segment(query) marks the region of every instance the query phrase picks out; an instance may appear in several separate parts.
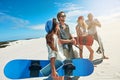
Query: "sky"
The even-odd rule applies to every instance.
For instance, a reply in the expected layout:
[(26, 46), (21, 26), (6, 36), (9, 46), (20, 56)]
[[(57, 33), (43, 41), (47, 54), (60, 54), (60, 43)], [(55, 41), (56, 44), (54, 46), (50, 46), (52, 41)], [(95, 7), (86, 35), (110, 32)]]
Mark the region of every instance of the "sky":
[[(110, 28), (112, 29), (119, 30), (116, 28), (119, 28), (120, 24), (120, 0), (0, 0), (0, 41), (15, 40), (30, 38), (34, 38), (45, 37), (46, 34), (45, 29), (45, 25), (46, 21), (51, 19), (56, 16), (58, 12), (63, 11), (66, 13), (66, 22), (69, 26), (70, 27), (70, 31), (73, 35), (75, 32), (75, 27), (77, 24), (77, 18), (82, 15), (83, 16), (87, 19), (87, 15), (88, 13), (92, 13), (96, 19), (97, 17), (100, 22), (101, 22), (103, 29), (101, 30), (106, 31), (110, 29)], [(106, 33), (104, 34), (109, 35), (109, 33)], [(114, 30), (113, 33), (114, 35)]]

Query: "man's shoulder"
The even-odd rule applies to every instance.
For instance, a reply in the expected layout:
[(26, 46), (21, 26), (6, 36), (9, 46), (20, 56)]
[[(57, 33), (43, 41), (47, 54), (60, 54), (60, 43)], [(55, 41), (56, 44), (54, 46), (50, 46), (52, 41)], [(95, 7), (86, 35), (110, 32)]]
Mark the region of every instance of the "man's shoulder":
[(69, 25), (65, 23), (66, 26), (69, 27)]
[(85, 20), (85, 22), (89, 22), (89, 20)]
[(89, 20), (85, 20), (85, 22), (87, 25), (91, 22)]
[(94, 21), (98, 21), (98, 19), (94, 19)]
[[(69, 25), (65, 23), (66, 24), (64, 25), (69, 27)], [(61, 24), (58, 25), (63, 26)]]

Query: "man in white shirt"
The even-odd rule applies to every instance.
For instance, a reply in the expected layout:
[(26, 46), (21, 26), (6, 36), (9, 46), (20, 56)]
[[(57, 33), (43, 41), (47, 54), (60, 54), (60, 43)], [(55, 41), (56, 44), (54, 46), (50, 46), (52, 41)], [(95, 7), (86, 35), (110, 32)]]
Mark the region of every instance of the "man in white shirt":
[(88, 34), (93, 35), (94, 36), (94, 40), (96, 40), (98, 42), (99, 46), (98, 50), (95, 52), (99, 53), (103, 53), (103, 57), (104, 59), (108, 59), (109, 58), (104, 55), (104, 50), (103, 45), (101, 41), (100, 36), (98, 36), (97, 31), (96, 27), (97, 29), (97, 27), (101, 27), (101, 26), (100, 22), (96, 19), (94, 19), (92, 14), (90, 12), (88, 15), (88, 20), (86, 20), (86, 22), (88, 26)]

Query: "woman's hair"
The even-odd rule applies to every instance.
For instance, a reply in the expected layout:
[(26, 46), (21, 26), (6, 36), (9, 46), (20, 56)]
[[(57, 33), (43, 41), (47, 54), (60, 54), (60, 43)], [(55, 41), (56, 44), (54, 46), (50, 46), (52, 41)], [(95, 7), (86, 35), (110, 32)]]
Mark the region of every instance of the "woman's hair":
[(57, 51), (57, 50), (54, 44), (54, 40), (53, 35), (56, 31), (56, 27), (57, 23), (56, 18), (53, 18), (52, 21), (53, 22), (52, 29), (46, 36), (46, 41), (48, 45), (49, 45), (51, 49)]
[(56, 31), (56, 27), (57, 23), (56, 18), (53, 18), (52, 22), (53, 20), (53, 25), (51, 26), (53, 26), (52, 30), (55, 34)]
[[(83, 16), (79, 16), (77, 21), (79, 25), (79, 20), (81, 20), (85, 18)], [(84, 21), (84, 19), (83, 22), (81, 25), (82, 26), (85, 28), (87, 28), (87, 25)]]

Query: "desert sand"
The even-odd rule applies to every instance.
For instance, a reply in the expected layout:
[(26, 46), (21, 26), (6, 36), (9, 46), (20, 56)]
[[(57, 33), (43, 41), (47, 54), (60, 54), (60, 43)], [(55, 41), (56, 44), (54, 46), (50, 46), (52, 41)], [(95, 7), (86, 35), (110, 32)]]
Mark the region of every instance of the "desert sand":
[[(0, 80), (11, 80), (6, 77), (5, 78), (4, 71), (4, 67), (8, 61), (9, 62), (10, 60), (17, 59), (34, 59), (45, 60), (49, 58), (47, 58), (48, 54), (45, 40), (45, 38), (37, 38), (39, 39), (22, 40), (20, 40), (9, 43), (9, 46), (8, 46), (4, 48), (0, 48)], [(108, 60), (104, 60), (99, 66), (98, 64), (96, 68), (95, 66), (94, 72), (90, 75), (86, 77), (82, 77), (78, 80), (120, 80), (120, 56), (119, 45), (120, 43), (117, 42), (119, 42), (119, 38), (118, 36), (114, 36), (112, 35), (117, 35), (112, 33), (110, 34), (103, 35), (106, 37), (106, 36), (108, 37), (103, 39), (103, 40), (105, 51), (105, 55), (109, 57), (109, 59)], [(84, 57), (87, 58), (89, 54), (89, 53), (85, 47), (84, 52)], [(97, 54), (95, 51), (94, 55), (94, 59), (101, 57), (101, 54)], [(96, 42), (95, 41), (93, 46), (92, 46), (94, 50), (96, 50), (98, 46)], [(44, 78), (34, 78), (32, 79), (21, 79), (24, 80), (41, 80)], [(77, 50), (75, 47), (73, 48)]]

